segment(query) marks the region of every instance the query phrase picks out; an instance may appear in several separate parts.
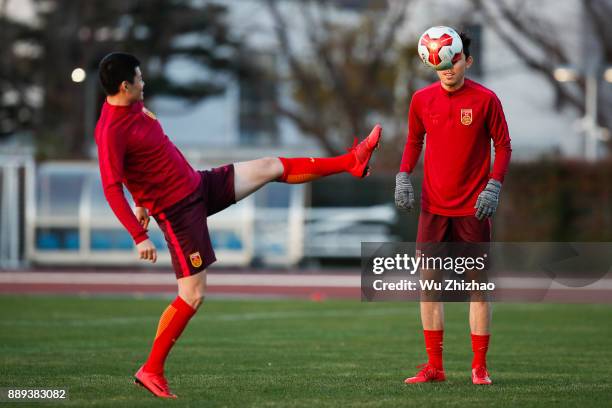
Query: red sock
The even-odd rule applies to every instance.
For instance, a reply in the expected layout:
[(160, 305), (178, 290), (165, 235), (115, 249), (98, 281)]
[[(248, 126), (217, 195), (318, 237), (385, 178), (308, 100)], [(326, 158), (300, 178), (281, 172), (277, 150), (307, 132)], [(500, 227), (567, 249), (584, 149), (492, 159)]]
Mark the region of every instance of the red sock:
[(481, 335), (471, 334), (472, 344), (472, 349), (474, 354), (472, 364), (472, 368), (475, 368), (479, 366), (483, 366), (486, 367), (486, 354), (488, 350), (490, 335)]
[(308, 182), (317, 179), (321, 177), (338, 173), (345, 171), (353, 165), (354, 161), (354, 153), (348, 153), (346, 154), (330, 158), (287, 158), (279, 157), (284, 167), (283, 175), (277, 181), (293, 184), (296, 184)]
[(443, 370), (443, 360), (442, 356), (443, 350), (443, 330), (423, 330), (424, 333), (426, 350), (429, 359), (428, 363), (434, 367), (439, 370)]
[(155, 339), (149, 356), (144, 366), (144, 371), (163, 374), (164, 368), (164, 363), (170, 350), (183, 331), (192, 316), (195, 314), (196, 310), (194, 309), (181, 298), (177, 296), (175, 300), (168, 306), (162, 314), (159, 323)]

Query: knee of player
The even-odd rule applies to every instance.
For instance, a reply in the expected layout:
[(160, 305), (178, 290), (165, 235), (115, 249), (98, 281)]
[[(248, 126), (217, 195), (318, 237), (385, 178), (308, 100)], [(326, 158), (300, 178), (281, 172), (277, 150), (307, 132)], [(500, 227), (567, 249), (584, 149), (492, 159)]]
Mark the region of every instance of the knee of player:
[(198, 309), (203, 303), (205, 298), (204, 294), (194, 298), (192, 302), (192, 306), (194, 309)]
[(205, 290), (206, 288), (204, 284), (202, 284), (187, 290), (183, 290), (179, 291), (179, 295), (184, 299), (186, 303), (190, 305), (192, 308), (197, 309), (201, 306), (204, 301), (205, 297)]
[(185, 302), (191, 306), (192, 308), (197, 310), (202, 304), (204, 302), (205, 296), (203, 292), (201, 293), (191, 293), (187, 295), (183, 295)]
[(263, 162), (265, 167), (271, 174), (276, 175), (283, 172), (283, 167), (282, 163), (279, 158), (275, 157), (265, 157), (261, 159)]

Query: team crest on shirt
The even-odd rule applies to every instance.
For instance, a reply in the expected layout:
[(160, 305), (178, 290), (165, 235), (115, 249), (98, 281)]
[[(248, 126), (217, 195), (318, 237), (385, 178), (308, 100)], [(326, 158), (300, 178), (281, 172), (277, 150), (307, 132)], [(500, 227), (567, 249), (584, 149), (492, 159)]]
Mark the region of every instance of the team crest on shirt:
[(462, 124), (467, 126), (471, 124), (472, 122), (473, 117), (472, 116), (472, 109), (461, 109), (461, 122)]
[(196, 252), (189, 255), (190, 261), (193, 267), (197, 268), (201, 266), (202, 264), (202, 259), (199, 252)]
[(154, 120), (157, 120), (156, 115), (145, 107), (143, 105), (143, 107), (142, 111), (148, 116)]

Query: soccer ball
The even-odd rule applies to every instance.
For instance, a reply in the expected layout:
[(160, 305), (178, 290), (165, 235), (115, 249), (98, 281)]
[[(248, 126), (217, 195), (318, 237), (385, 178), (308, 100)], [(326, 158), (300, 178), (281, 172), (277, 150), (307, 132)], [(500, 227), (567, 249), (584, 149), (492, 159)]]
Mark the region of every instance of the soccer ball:
[(459, 35), (454, 29), (444, 26), (437, 26), (427, 29), (421, 36), (418, 43), (418, 52), (425, 65), (439, 71), (449, 69), (460, 59), (463, 48), (462, 40)]

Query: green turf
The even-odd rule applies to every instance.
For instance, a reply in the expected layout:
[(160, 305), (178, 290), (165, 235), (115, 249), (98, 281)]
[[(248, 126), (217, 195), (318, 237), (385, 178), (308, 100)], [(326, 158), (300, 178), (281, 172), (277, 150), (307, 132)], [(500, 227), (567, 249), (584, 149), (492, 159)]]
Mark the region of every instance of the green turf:
[(612, 393), (612, 352), (610, 348), (612, 307), (597, 305), (541, 305), (497, 304), (494, 310), (494, 325), (489, 364), (495, 385), (488, 387), (471, 385), (469, 375), (471, 357), (466, 304), (447, 304), (445, 342), (446, 384), (403, 385), (403, 379), (415, 372), (415, 365), (424, 361), (422, 334), (419, 326), (417, 305), (413, 303), (385, 303), (367, 304), (356, 301), (328, 301), (319, 303), (296, 301), (210, 300), (194, 319), (169, 358), (167, 374), (173, 389), (181, 398), (176, 401), (159, 401), (131, 383), (131, 376), (145, 357), (160, 314), (168, 302), (162, 299), (45, 297), (0, 297), (0, 387), (68, 387), (71, 399), (56, 405), (86, 407), (92, 406), (133, 407), (168, 406), (214, 407), (219, 406), (291, 407), (398, 406), (488, 406), (603, 406), (609, 404)]

